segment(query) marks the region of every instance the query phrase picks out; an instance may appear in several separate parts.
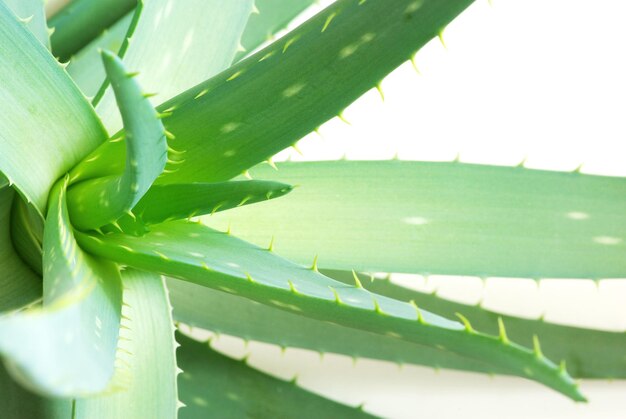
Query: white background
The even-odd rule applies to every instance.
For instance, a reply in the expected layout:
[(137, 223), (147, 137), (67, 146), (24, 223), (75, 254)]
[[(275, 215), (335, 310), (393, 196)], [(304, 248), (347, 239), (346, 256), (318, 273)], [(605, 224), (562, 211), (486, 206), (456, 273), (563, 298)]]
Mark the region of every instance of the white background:
[[(492, 7), (486, 0), (479, 0), (444, 31), (445, 48), (435, 39), (415, 56), (420, 76), (408, 62), (383, 81), (385, 103), (374, 89), (343, 113), (350, 125), (336, 119), (321, 127), (322, 137), (312, 134), (299, 144), (303, 157), (291, 149), (280, 156), (297, 160), (335, 159), (345, 156), (350, 159), (388, 159), (397, 154), (403, 160), (453, 160), (459, 153), (462, 162), (514, 165), (525, 159), (527, 167), (570, 171), (582, 164), (582, 172), (626, 176), (626, 23), (626, 2), (619, 0), (494, 0)], [(355, 405), (364, 403), (367, 412), (394, 418), (577, 418), (612, 419), (626, 417), (626, 381), (583, 381), (582, 390), (591, 399), (589, 404), (577, 404), (537, 384), (520, 379), (445, 371), (366, 360), (353, 361), (345, 356), (326, 355), (322, 361), (317, 353), (288, 349), (285, 354), (271, 345), (252, 343), (246, 348), (240, 340), (221, 336), (214, 345), (238, 357), (251, 350), (250, 364), (289, 380), (297, 373), (300, 385), (326, 396)], [(476, 278), (408, 278), (423, 289), (438, 288), (440, 295), (470, 303), (483, 300), (486, 307), (513, 314), (536, 317), (545, 311), (547, 320), (626, 332), (626, 280), (601, 281), (598, 287), (590, 281), (542, 281), (539, 285), (529, 280), (489, 280), (484, 284)]]

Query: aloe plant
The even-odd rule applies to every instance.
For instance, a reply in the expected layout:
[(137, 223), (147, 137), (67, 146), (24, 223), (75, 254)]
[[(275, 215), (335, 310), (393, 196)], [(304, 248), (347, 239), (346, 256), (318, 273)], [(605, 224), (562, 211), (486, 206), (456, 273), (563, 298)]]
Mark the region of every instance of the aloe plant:
[[(536, 381), (576, 401), (585, 400), (572, 377), (624, 377), (623, 335), (505, 316), (404, 289), (386, 281), (368, 281), (363, 272), (432, 273), (541, 278), (623, 278), (626, 267), (620, 247), (592, 245), (624, 231), (625, 182), (609, 177), (463, 164), (397, 161), (361, 162), (273, 163), (271, 157), (336, 115), (407, 60), (473, 2), (469, 0), (339, 0), (279, 40), (265, 43), (267, 35), (278, 31), (311, 4), (312, 0), (190, 0), (182, 3), (169, 0), (74, 0), (46, 22), (41, 0), (5, 1), (0, 3), (0, 196), (0, 267), (0, 352), (5, 363), (0, 375), (0, 408), (9, 418), (180, 418), (261, 416), (266, 417), (367, 417), (367, 412), (330, 401), (216, 353), (209, 346), (175, 330), (179, 323), (279, 345), (429, 366), (517, 376)], [(571, 207), (590, 218), (583, 228), (554, 217)], [(413, 224), (428, 225), (423, 229), (406, 229)], [(241, 237), (231, 235), (230, 222)]]

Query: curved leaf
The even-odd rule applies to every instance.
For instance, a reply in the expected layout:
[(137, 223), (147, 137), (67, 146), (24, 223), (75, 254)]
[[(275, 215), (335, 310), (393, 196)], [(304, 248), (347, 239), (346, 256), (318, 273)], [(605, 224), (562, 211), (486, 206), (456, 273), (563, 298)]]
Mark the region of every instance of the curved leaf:
[(517, 374), (539, 381), (577, 400), (584, 400), (567, 374), (538, 353), (509, 342), (504, 333), (499, 338), (478, 333), (460, 324), (418, 309), (416, 306), (373, 294), (359, 287), (351, 287), (319, 274), (315, 267), (308, 269), (291, 263), (264, 249), (258, 248), (224, 233), (217, 232), (199, 224), (177, 221), (156, 226), (144, 236), (136, 237), (123, 234), (93, 235), (76, 233), (81, 245), (91, 253), (141, 269), (150, 269), (244, 297), (291, 312), (432, 347), (444, 348), (471, 358), (503, 367)]
[[(81, 165), (71, 172), (72, 180), (79, 183), (68, 190), (68, 199), (72, 222), (79, 229), (95, 229), (116, 220), (133, 208), (164, 169), (167, 158), (167, 144), (163, 126), (155, 110), (141, 91), (139, 86), (126, 71), (121, 59), (109, 52), (103, 52), (102, 56), (108, 76), (114, 88), (120, 112), (124, 121), (127, 151), (125, 169), (121, 176), (114, 176), (81, 182)], [(98, 154), (92, 154), (88, 160), (97, 159)]]
[(15, 193), (10, 187), (2, 187), (0, 190), (0, 273), (0, 313), (11, 310), (15, 310), (32, 303), (41, 297), (41, 281), (33, 271), (27, 267), (15, 251), (12, 245), (11, 237), (10, 224), (12, 203), (15, 198)]
[(56, 397), (70, 397), (97, 393), (106, 389), (113, 375), (120, 321), (121, 303), (121, 287), (119, 273), (116, 266), (108, 262), (96, 260), (82, 251), (73, 238), (65, 200), (65, 182), (60, 180), (51, 193), (50, 209), (46, 221), (44, 240), (44, 267), (43, 307), (0, 317), (0, 352), (5, 358), (5, 364), (14, 377), (23, 385), (36, 392)]
[[(48, 193), (55, 181), (106, 138), (106, 133), (95, 113), (78, 89), (52, 56), (12, 14), (4, 4), (0, 2), (0, 80), (0, 151), (0, 170), (26, 199), (34, 204), (41, 215), (45, 214)], [(59, 121), (71, 121), (71, 123), (59, 123)]]
[(163, 104), (158, 109), (172, 113), (165, 121), (166, 128), (177, 138), (171, 142), (173, 148), (186, 151), (186, 161), (174, 172), (165, 174), (157, 183), (211, 182), (230, 179), (294, 143), (323, 123), (336, 116), (353, 101), (372, 88), (389, 73), (406, 61), (470, 4), (472, 0), (340, 0), (283, 38), (218, 75)]

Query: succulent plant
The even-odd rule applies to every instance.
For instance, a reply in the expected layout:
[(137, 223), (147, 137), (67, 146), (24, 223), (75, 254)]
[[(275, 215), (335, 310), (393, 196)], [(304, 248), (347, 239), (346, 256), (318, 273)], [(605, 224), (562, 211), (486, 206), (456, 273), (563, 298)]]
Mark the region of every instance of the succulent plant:
[[(381, 80), (442, 31), (473, 0), (339, 0), (280, 39), (266, 43), (266, 35), (277, 32), (314, 1), (310, 0), (145, 0), (74, 0), (46, 21), (42, 0), (5, 0), (0, 3), (0, 268), (0, 352), (5, 366), (0, 372), (0, 410), (9, 418), (369, 417), (365, 411), (331, 401), (255, 370), (176, 330), (178, 323), (278, 345), (420, 365), (517, 376), (536, 381), (577, 401), (585, 400), (572, 377), (624, 377), (623, 334), (563, 326), (503, 315), (402, 288), (387, 280), (369, 280), (365, 272), (401, 272), (537, 278), (614, 278), (622, 276), (626, 264), (621, 246), (608, 246), (624, 228), (618, 224), (626, 195), (623, 180), (608, 177), (448, 162), (380, 161), (273, 162), (271, 157), (337, 115), (365, 92), (380, 87)], [(231, 235), (231, 222), (240, 238)]]

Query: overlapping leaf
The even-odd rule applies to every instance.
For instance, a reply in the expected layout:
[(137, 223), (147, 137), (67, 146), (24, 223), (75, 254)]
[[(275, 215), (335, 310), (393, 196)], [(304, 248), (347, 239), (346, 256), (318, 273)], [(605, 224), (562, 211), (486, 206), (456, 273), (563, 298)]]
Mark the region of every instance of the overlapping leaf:
[(97, 260), (82, 251), (74, 240), (68, 216), (65, 198), (66, 181), (60, 180), (51, 193), (50, 208), (46, 222), (44, 241), (44, 266), (43, 307), (0, 317), (0, 352), (4, 357), (5, 364), (14, 377), (23, 385), (34, 391), (52, 396), (70, 397), (98, 393), (106, 389), (113, 376), (121, 311), (121, 285), (117, 267), (109, 262)]
[(460, 324), (420, 310), (410, 304), (372, 294), (360, 287), (351, 287), (319, 274), (315, 268), (309, 269), (290, 263), (268, 251), (195, 223), (177, 221), (156, 226), (144, 236), (136, 237), (123, 234), (93, 235), (77, 233), (81, 245), (89, 252), (140, 269), (149, 269), (244, 297), (291, 312), (423, 345), (445, 349), (480, 361), (487, 362), (543, 383), (577, 400), (584, 400), (567, 374), (540, 354), (509, 342), (503, 332), (499, 338), (478, 333)]
[(467, 164), (390, 161), (337, 161), (278, 164), (278, 171), (260, 165), (251, 172), (254, 177), (302, 185), (282, 200), (254, 205), (254, 209), (239, 208), (205, 219), (209, 224), (222, 228), (230, 223), (236, 235), (262, 245), (275, 236), (275, 248), (278, 253), (301, 263), (309, 259), (309, 254), (319, 254), (321, 267), (370, 272), (396, 272), (539, 278), (622, 278), (626, 276), (626, 179), (619, 178)]
[[(127, 72), (120, 59), (108, 51), (102, 54), (106, 70), (116, 95), (120, 112), (124, 122), (127, 152), (124, 172), (118, 176), (112, 176), (80, 182), (81, 166), (72, 171), (72, 180), (79, 183), (69, 190), (68, 197), (72, 222), (77, 228), (94, 229), (114, 221), (133, 208), (164, 169), (167, 161), (167, 145), (164, 128), (155, 110), (141, 91), (139, 86)], [(97, 149), (87, 160), (94, 161), (100, 156)]]
[[(55, 181), (106, 138), (106, 133), (91, 107), (69, 77), (40, 42), (13, 15), (4, 4), (0, 3), (0, 57), (0, 80), (0, 151), (0, 170), (26, 199), (34, 204), (40, 213), (44, 215), (49, 190)], [(59, 121), (71, 121), (71, 123), (59, 123)]]

